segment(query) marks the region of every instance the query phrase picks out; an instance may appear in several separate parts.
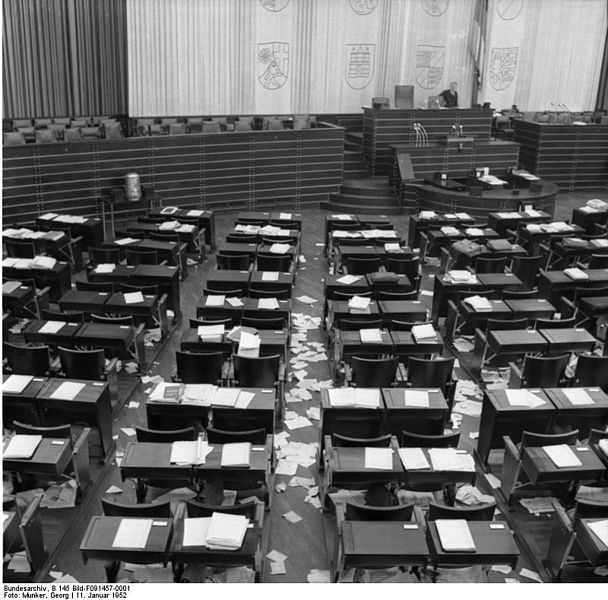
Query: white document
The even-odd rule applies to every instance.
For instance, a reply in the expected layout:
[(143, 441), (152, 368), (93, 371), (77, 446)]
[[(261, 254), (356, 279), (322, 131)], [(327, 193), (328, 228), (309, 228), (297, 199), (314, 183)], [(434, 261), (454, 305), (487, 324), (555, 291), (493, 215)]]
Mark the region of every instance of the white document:
[(19, 281), (8, 281), (3, 284), (2, 289), (2, 293), (5, 294), (9, 294), (11, 293), (20, 287), (21, 287), (22, 283)]
[(450, 237), (451, 236), (458, 236), (460, 233), (458, 229), (454, 227), (450, 226), (444, 226), (440, 228), (441, 232), (446, 236)]
[(180, 223), (177, 221), (165, 221), (159, 225), (159, 230), (162, 231), (171, 231), (176, 229), (180, 227)]
[(420, 219), (431, 219), (437, 216), (435, 211), (420, 211), (419, 216)]
[(179, 208), (174, 206), (168, 206), (163, 208), (160, 212), (164, 215), (170, 215), (174, 214), (179, 211)]
[(283, 459), (279, 459), (275, 472), (276, 476), (277, 475), (293, 476), (297, 472), (298, 462)]
[(292, 213), (280, 213), (279, 218), (279, 220), (291, 220), (292, 218)]
[(55, 213), (49, 212), (51, 213), (47, 213), (39, 217), (42, 220), (52, 220), (59, 216), (57, 213)]
[(222, 445), (221, 462), (221, 466), (224, 467), (236, 466), (249, 467), (250, 461), (251, 443), (248, 442), (244, 443), (230, 443)]
[(507, 400), (511, 406), (523, 406), (533, 408), (546, 404), (544, 401), (533, 393), (526, 389), (506, 389), (505, 392)]
[(3, 384), (3, 393), (7, 393), (18, 394), (22, 393), (29, 384), (33, 379), (33, 376), (23, 375), (10, 375)]
[(42, 439), (42, 435), (21, 435), (17, 434), (11, 438), (3, 453), (3, 457), (6, 459), (30, 459), (34, 454)]
[(355, 399), (355, 388), (334, 388), (328, 390), (329, 399), (331, 407), (336, 407), (353, 406)]
[(221, 341), (223, 335), (225, 331), (225, 325), (197, 326), (197, 334), (201, 339), (203, 341)]
[(235, 515), (213, 512), (207, 532), (206, 546), (213, 549), (239, 549), (241, 546), (245, 537), (249, 523), (249, 519), (240, 515)]
[(458, 219), (463, 220), (468, 220), (471, 218), (468, 213), (460, 212), (458, 212), (454, 214)]
[(226, 300), (230, 306), (235, 307), (239, 307), (244, 306), (244, 304), (240, 298), (234, 297), (227, 297)]
[(390, 470), (392, 469), (392, 448), (375, 448), (365, 447), (365, 469)]
[(416, 325), (412, 327), (411, 332), (416, 342), (420, 343), (427, 340), (436, 340), (436, 332), (431, 323), (423, 325)]
[(401, 252), (401, 248), (399, 244), (400, 243), (395, 242), (393, 243), (385, 243), (384, 246), (386, 252), (390, 253), (397, 252)]
[(235, 404), (235, 408), (242, 409), (246, 409), (249, 405), (251, 401), (255, 396), (255, 393), (245, 391), (241, 390), (238, 396), (237, 400)]
[(588, 522), (588, 526), (592, 531), (601, 541), (605, 546), (608, 546), (608, 519), (604, 519), (600, 521)]
[(195, 441), (179, 441), (173, 442), (171, 448), (170, 463), (184, 465), (205, 464), (206, 456), (214, 449), (207, 442), (199, 439)]
[(484, 235), (484, 231), (483, 230), (479, 228), (475, 228), (471, 227), (472, 228), (467, 228), (465, 231), (466, 235), (470, 237), (479, 237)]
[(453, 448), (431, 448), (428, 451), (434, 470), (441, 471), (458, 471), (471, 472), (475, 471), (474, 462), (472, 456), (465, 451), (460, 451)]
[(73, 400), (86, 386), (86, 384), (69, 381), (67, 381), (60, 384), (55, 391), (51, 394), (51, 398), (55, 399), (64, 400)]
[(211, 400), (212, 405), (216, 406), (229, 407), (234, 407), (237, 401), (240, 391), (238, 388), (228, 388), (218, 387), (214, 396), (213, 396)]
[(360, 333), (360, 337), (361, 343), (382, 343), (382, 333), (380, 329), (374, 328), (368, 329), (361, 329), (359, 333)]
[(143, 293), (139, 292), (132, 292), (130, 293), (125, 293), (123, 294), (125, 303), (127, 304), (131, 304), (140, 303), (144, 301)]
[(348, 302), (348, 307), (352, 309), (364, 310), (368, 309), (371, 301), (370, 298), (357, 296), (355, 294)]
[(406, 407), (418, 407), (429, 408), (429, 395), (428, 391), (424, 390), (404, 390), (404, 403)]
[(212, 401), (219, 387), (211, 384), (185, 384), (184, 387), (182, 401), (183, 404), (195, 404), (199, 405), (210, 406)]
[(362, 276), (346, 275), (342, 277), (337, 279), (336, 281), (345, 285), (350, 285), (360, 280)]
[(277, 298), (258, 298), (258, 309), (275, 310), (280, 308), (279, 302), (278, 302)]
[(152, 519), (125, 519), (121, 520), (120, 524), (113, 542), (112, 546), (116, 548), (137, 548), (142, 549), (146, 547), (147, 542), (153, 521)]
[(476, 295), (477, 296), (472, 296), (464, 299), (464, 302), (468, 304), (476, 311), (488, 311), (492, 309), (492, 305), (487, 298)]
[(245, 331), (241, 331), (240, 339), (237, 354), (240, 356), (257, 358), (259, 355), (261, 341), (259, 336)]
[(578, 268), (568, 268), (563, 271), (565, 275), (574, 280), (585, 280), (589, 279), (589, 275), (580, 269)]
[(187, 212), (187, 216), (199, 217), (202, 216), (204, 211), (202, 210), (192, 209)]
[(64, 326), (66, 322), (58, 321), (51, 321), (47, 321), (39, 330), (39, 333), (46, 333), (53, 334), (59, 332)]
[(466, 270), (451, 270), (446, 274), (452, 281), (456, 283), (460, 282), (465, 284), (466, 282), (471, 283), (476, 281), (476, 275)]
[(584, 388), (563, 388), (562, 390), (564, 394), (572, 405), (590, 405), (594, 404), (594, 401)]
[(117, 266), (113, 263), (99, 263), (94, 270), (97, 273), (110, 273), (114, 271), (116, 267)]
[(399, 448), (399, 455), (403, 465), (406, 470), (411, 470), (430, 469), (430, 465), (422, 449), (423, 448)]
[(378, 408), (380, 401), (380, 390), (372, 388), (354, 388), (354, 405), (361, 408)]
[(452, 551), (467, 551), (471, 552), (476, 550), (475, 544), (470, 531), (467, 521), (463, 519), (439, 519), (435, 521), (440, 540), (443, 550), (447, 552)]
[(269, 271), (265, 271), (263, 272), (262, 273), (262, 278), (261, 276), (262, 281), (278, 281), (279, 277), (279, 272)]
[(270, 246), (269, 252), (273, 254), (284, 255), (288, 253), (290, 248), (290, 244), (274, 243)]
[(211, 517), (204, 517), (200, 518), (184, 518), (184, 532), (182, 545), (185, 547), (194, 546), (204, 546), (206, 542), (208, 529), (211, 521)]
[(139, 241), (138, 239), (127, 237), (128, 238), (116, 239), (113, 244), (119, 245), (119, 246), (131, 244)]
[(210, 307), (223, 307), (226, 297), (223, 295), (208, 295), (205, 300), (205, 306)]
[(31, 268), (37, 268), (49, 270), (53, 269), (57, 262), (57, 260), (51, 257), (45, 256), (35, 256), (31, 264)]
[(569, 446), (565, 444), (559, 444), (561, 445), (545, 446), (542, 447), (545, 452), (557, 468), (564, 468), (582, 466), (582, 463)]
[(181, 384), (177, 383), (163, 382), (159, 382), (149, 396), (150, 400), (155, 401), (174, 402), (178, 404), (181, 390)]

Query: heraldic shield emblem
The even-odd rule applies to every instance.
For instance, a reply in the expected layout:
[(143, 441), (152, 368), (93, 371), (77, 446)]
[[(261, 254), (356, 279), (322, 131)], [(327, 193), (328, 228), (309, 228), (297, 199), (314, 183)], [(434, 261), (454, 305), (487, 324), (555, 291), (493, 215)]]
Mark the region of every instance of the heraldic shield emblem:
[(354, 89), (365, 89), (370, 83), (374, 74), (375, 54), (376, 48), (376, 44), (346, 44), (345, 79), (347, 84)]
[(443, 76), (445, 55), (445, 46), (418, 45), (417, 49), (416, 60), (416, 81), (419, 86), (424, 89), (432, 89), (439, 84)]
[(494, 90), (503, 90), (509, 87), (514, 80), (517, 66), (518, 47), (511, 48), (492, 48), (490, 58), (490, 84)]
[(289, 44), (285, 42), (267, 42), (269, 43), (258, 44), (258, 80), (263, 87), (269, 90), (275, 90), (281, 88), (287, 80), (289, 72)]
[(379, 0), (349, 0), (350, 6), (354, 12), (360, 15), (368, 15), (374, 11), (378, 4)]

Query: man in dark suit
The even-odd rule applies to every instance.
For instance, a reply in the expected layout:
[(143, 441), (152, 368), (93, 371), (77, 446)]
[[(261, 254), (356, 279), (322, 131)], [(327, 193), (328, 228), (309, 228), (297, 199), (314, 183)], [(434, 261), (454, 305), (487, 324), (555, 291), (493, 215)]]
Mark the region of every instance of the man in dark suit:
[(444, 107), (449, 108), (454, 108), (458, 107), (458, 103), (457, 82), (450, 82), (450, 88), (443, 91), (438, 95), (443, 99)]

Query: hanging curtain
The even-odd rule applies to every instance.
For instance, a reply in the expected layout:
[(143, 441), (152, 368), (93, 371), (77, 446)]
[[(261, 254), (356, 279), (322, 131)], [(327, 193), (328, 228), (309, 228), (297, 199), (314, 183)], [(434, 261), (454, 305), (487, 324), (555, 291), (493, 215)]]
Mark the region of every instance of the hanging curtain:
[(599, 81), (597, 97), (595, 107), (596, 110), (608, 110), (608, 30), (607, 28), (602, 63)]
[(5, 118), (67, 116), (74, 115), (126, 114), (127, 106), (126, 47), (126, 19), (125, 0), (3, 0), (3, 55), (4, 83), (3, 88), (4, 114)]

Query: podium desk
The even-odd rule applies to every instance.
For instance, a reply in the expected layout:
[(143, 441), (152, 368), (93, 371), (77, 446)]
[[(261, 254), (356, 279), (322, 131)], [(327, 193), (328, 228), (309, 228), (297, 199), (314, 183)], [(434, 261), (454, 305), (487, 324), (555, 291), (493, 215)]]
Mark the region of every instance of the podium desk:
[(328, 329), (335, 328), (341, 328), (342, 319), (352, 320), (360, 322), (364, 321), (367, 322), (378, 320), (380, 318), (380, 314), (377, 302), (372, 300), (369, 305), (369, 312), (365, 313), (351, 312), (348, 301), (338, 300), (329, 301), (328, 319), (327, 323)]
[(542, 447), (532, 447), (526, 446), (521, 452), (521, 463), (532, 485), (554, 482), (589, 481), (594, 481), (599, 479), (605, 471), (605, 467), (601, 460), (587, 444), (577, 444), (568, 446), (582, 464), (578, 466), (568, 467), (557, 467), (549, 457)]
[[(475, 552), (447, 552), (443, 550), (435, 521), (429, 521), (427, 525), (426, 538), (430, 554), (430, 563), (436, 568), (443, 565), (478, 565), (507, 564), (515, 569), (520, 554), (511, 532), (506, 523), (482, 521), (466, 521), (475, 545)], [(494, 528), (501, 524), (503, 528)]]
[(503, 301), (511, 311), (511, 318), (514, 320), (524, 318), (528, 319), (529, 323), (533, 323), (538, 319), (552, 319), (556, 311), (555, 307), (546, 299), (531, 298), (533, 299), (520, 299), (512, 300), (510, 299)]
[(584, 550), (587, 558), (593, 567), (602, 565), (604, 566), (608, 564), (608, 546), (599, 539), (593, 532), (589, 526), (592, 523), (605, 520), (604, 518), (584, 518), (577, 520), (574, 524), (574, 532), (576, 535), (577, 541)]
[[(553, 414), (552, 429), (558, 431), (579, 429), (579, 439), (586, 439), (591, 428), (603, 430), (608, 424), (608, 396), (600, 387), (584, 387), (580, 388), (586, 392), (594, 403), (588, 404), (573, 404), (567, 396), (563, 388), (546, 388), (545, 393), (558, 411)], [(576, 388), (566, 388), (567, 391)]]
[(393, 353), (393, 341), (388, 330), (382, 328), (381, 333), (381, 341), (377, 343), (362, 343), (360, 335), (360, 331), (350, 331), (340, 330), (336, 338), (334, 349), (334, 361), (337, 367), (338, 363), (342, 361), (350, 364), (352, 356), (385, 355)]
[[(484, 350), (484, 354), (481, 362), (482, 366), (491, 359), (497, 356), (516, 354), (523, 354), (540, 352), (544, 352), (548, 343), (546, 339), (538, 330), (525, 329), (523, 330), (493, 330), (488, 333), (488, 342)], [(491, 353), (488, 357), (488, 347)]]
[(59, 306), (62, 311), (81, 311), (88, 314), (93, 313), (106, 313), (105, 306), (112, 293), (84, 290), (77, 290), (73, 289), (66, 292), (58, 301)]
[(524, 430), (536, 433), (547, 433), (551, 431), (551, 423), (557, 411), (547, 394), (541, 389), (537, 388), (527, 389), (544, 403), (535, 407), (511, 405), (507, 397), (506, 389), (485, 390), (479, 427), (479, 437), (477, 443), (477, 453), (482, 464), (487, 464), (489, 454), (491, 449), (504, 449), (503, 436), (509, 436), (515, 445), (521, 441)]
[[(83, 537), (80, 547), (81, 556), (85, 564), (90, 560), (102, 560), (108, 562), (114, 562), (119, 561), (140, 564), (150, 564), (161, 563), (166, 566), (169, 559), (169, 550), (173, 532), (173, 518), (154, 518), (146, 544), (144, 548), (115, 548), (113, 543), (123, 517), (101, 516), (93, 516)], [(109, 582), (114, 582), (117, 574), (110, 566), (106, 566), (106, 575)]]
[(547, 346), (546, 351), (553, 353), (566, 353), (592, 351), (599, 341), (585, 329), (581, 328), (559, 328), (557, 329), (543, 329), (539, 330), (541, 334), (547, 341)]
[(265, 279), (265, 277), (270, 272), (260, 271), (251, 271), (250, 284), (251, 287), (255, 286), (256, 289), (271, 292), (286, 292), (288, 297), (291, 298), (293, 285), (294, 285), (294, 273), (278, 272), (278, 278), (273, 280)]
[(383, 326), (390, 329), (393, 321), (396, 320), (406, 322), (423, 322), (427, 320), (428, 316), (428, 312), (424, 304), (419, 300), (378, 300), (378, 305), (381, 316), (383, 320)]
[[(42, 426), (42, 418), (36, 397), (46, 382), (46, 377), (33, 377), (21, 393), (17, 393), (9, 392), (4, 386), (2, 392), (2, 403), (3, 421), (6, 427), (11, 428), (12, 421), (18, 421), (28, 423), (37, 426)], [(7, 374), (3, 374), (3, 384), (11, 376)]]
[(390, 331), (390, 336), (393, 342), (393, 354), (398, 357), (400, 361), (407, 362), (408, 356), (428, 356), (442, 353), (444, 346), (442, 338), (439, 332), (435, 332), (435, 338), (417, 341), (411, 331)]
[[(70, 440), (66, 439), (52, 438), (42, 438), (34, 453), (31, 458), (27, 459), (23, 458), (9, 458), (3, 457), (3, 470), (8, 473), (29, 474), (35, 474), (49, 477), (49, 479), (57, 479), (64, 473), (70, 462), (72, 457), (72, 452)], [(3, 448), (5, 450), (9, 442), (7, 441)]]
[(50, 321), (41, 319), (35, 319), (28, 323), (22, 332), (27, 343), (42, 344), (53, 346), (72, 346), (75, 344), (74, 339), (75, 334), (82, 326), (81, 322), (75, 323), (71, 323), (65, 322), (57, 332), (43, 332), (39, 331)]
[(3, 276), (12, 280), (33, 280), (37, 289), (49, 287), (49, 297), (52, 302), (57, 302), (60, 297), (71, 288), (71, 264), (67, 262), (57, 261), (52, 269), (30, 268), (20, 268), (5, 266), (2, 267)]
[[(109, 386), (107, 382), (75, 379), (48, 378), (36, 397), (39, 404), (43, 426), (53, 426), (66, 423), (85, 423), (89, 426), (97, 427), (104, 456), (108, 456), (111, 452), (115, 443), (112, 437), (112, 412)], [(53, 398), (52, 396), (59, 386), (66, 382), (80, 383), (85, 385), (78, 393), (72, 400)]]
[(205, 286), (208, 289), (218, 290), (218, 293), (221, 294), (221, 290), (230, 291), (238, 289), (242, 292), (242, 296), (248, 296), (249, 283), (252, 272), (248, 270), (244, 271), (216, 269), (209, 272)]
[[(403, 431), (424, 435), (439, 435), (443, 433), (444, 424), (448, 411), (448, 406), (442, 391), (437, 388), (382, 388), (382, 394), (386, 408), (384, 414), (383, 433), (389, 433), (395, 436), (400, 443)], [(423, 391), (428, 393), (429, 407), (410, 406), (405, 403), (405, 391)]]
[(472, 281), (464, 282), (455, 282), (446, 275), (435, 274), (434, 278), (431, 317), (436, 325), (439, 319), (447, 315), (448, 300), (455, 301), (460, 292), (470, 292), (472, 296), (478, 291), (485, 289), (477, 275)]
[(244, 298), (243, 316), (247, 317), (264, 319), (279, 318), (283, 318), (285, 326), (289, 327), (290, 323), (291, 307), (291, 300), (278, 300), (279, 307), (275, 309), (261, 308), (259, 306), (259, 301), (262, 299), (252, 298)]
[(365, 276), (356, 276), (357, 280), (348, 285), (339, 281), (337, 281), (345, 276), (341, 274), (327, 274), (324, 280), (324, 300), (322, 324), (323, 328), (327, 329), (328, 301), (334, 300), (334, 292), (357, 295), (369, 291), (369, 285)]
[(502, 320), (511, 319), (512, 312), (508, 305), (501, 300), (490, 300), (491, 308), (488, 310), (476, 310), (467, 302), (461, 300), (458, 306), (458, 312), (454, 327), (454, 336), (459, 335), (472, 335), (475, 328), (486, 330), (488, 319), (497, 319)]

